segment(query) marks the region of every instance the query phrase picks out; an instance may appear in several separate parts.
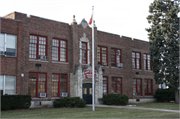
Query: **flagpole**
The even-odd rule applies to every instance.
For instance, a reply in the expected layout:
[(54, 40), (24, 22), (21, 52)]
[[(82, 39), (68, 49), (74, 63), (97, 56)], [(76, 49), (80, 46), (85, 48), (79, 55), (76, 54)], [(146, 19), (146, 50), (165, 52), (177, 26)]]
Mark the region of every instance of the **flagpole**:
[(92, 99), (92, 111), (95, 111), (94, 101), (95, 95), (94, 97), (95, 93), (94, 82), (94, 6), (92, 6), (92, 94), (93, 92)]

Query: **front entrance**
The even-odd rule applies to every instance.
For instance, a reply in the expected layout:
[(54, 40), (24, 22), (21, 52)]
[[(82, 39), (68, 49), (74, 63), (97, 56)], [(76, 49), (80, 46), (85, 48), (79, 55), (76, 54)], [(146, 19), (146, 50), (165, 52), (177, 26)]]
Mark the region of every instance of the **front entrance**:
[(83, 84), (83, 98), (86, 102), (86, 104), (92, 104), (92, 84), (90, 83), (87, 83)]

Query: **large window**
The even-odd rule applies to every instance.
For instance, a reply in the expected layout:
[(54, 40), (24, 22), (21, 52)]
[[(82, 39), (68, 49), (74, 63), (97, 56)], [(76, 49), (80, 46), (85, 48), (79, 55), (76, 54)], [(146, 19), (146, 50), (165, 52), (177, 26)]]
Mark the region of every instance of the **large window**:
[(67, 62), (67, 41), (63, 40), (53, 39), (52, 42), (52, 60), (54, 61), (58, 61)]
[(38, 95), (38, 93), (46, 93), (46, 74), (44, 73), (29, 73), (29, 84), (28, 88), (30, 88), (28, 90), (29, 94), (33, 97), (37, 97)]
[(144, 91), (146, 96), (152, 96), (153, 94), (153, 88), (152, 83), (152, 79), (145, 79), (144, 82), (145, 86), (144, 90), (145, 89)]
[(118, 67), (120, 67), (120, 63), (122, 63), (121, 56), (121, 50), (119, 49), (112, 48), (111, 51), (111, 66)]
[(16, 76), (4, 75), (0, 75), (0, 90), (3, 90), (3, 95), (6, 94), (16, 94)]
[(0, 55), (10, 56), (11, 57), (15, 57), (16, 55), (16, 48), (17, 36), (15, 35), (10, 34), (0, 33)]
[(115, 93), (122, 94), (122, 78), (113, 77), (111, 81), (112, 85), (112, 93)]
[(88, 53), (87, 55), (88, 51), (87, 53), (88, 50), (87, 47), (87, 43), (86, 42), (82, 42), (81, 45), (81, 52), (82, 54), (81, 55), (82, 59), (81, 57), (82, 61), (82, 64), (87, 64), (87, 59)]
[(67, 92), (67, 84), (68, 78), (67, 80), (67, 75), (63, 74), (52, 74), (52, 97), (59, 97), (61, 92)]
[(34, 59), (40, 59), (47, 60), (47, 56), (46, 58), (47, 54), (47, 41), (46, 37), (31, 35), (30, 36), (29, 52), (29, 58)]
[(140, 79), (133, 79), (133, 93), (135, 93), (139, 96), (143, 95), (142, 94), (142, 80)]
[(108, 62), (107, 58), (108, 60), (107, 55), (108, 51), (107, 53), (107, 47), (99, 46), (97, 48), (97, 58), (98, 64), (102, 65), (106, 65), (105, 66), (109, 64), (107, 64)]
[(152, 68), (150, 60), (150, 55), (148, 54), (143, 54), (144, 60), (144, 69), (147, 70), (152, 70)]
[(141, 54), (137, 52), (132, 52), (132, 63), (133, 69), (141, 69)]
[(103, 94), (107, 94), (108, 92), (108, 78), (104, 76), (103, 79)]

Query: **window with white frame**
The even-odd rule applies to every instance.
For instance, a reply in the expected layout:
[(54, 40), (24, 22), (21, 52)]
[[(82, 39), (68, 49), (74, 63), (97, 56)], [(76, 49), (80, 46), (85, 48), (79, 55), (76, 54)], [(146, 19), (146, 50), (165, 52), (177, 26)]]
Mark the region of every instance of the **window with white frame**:
[(2, 33), (0, 33), (0, 55), (3, 55), (11, 57), (16, 57), (16, 49), (17, 35)]
[(0, 75), (0, 90), (3, 90), (3, 95), (6, 94), (16, 94), (16, 76), (4, 75)]

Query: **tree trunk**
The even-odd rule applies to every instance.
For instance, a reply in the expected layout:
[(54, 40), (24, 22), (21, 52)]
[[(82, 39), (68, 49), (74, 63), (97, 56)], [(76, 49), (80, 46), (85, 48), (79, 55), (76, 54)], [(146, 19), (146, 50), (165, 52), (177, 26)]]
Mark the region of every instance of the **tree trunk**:
[(175, 104), (179, 104), (179, 93), (178, 89), (175, 89)]

